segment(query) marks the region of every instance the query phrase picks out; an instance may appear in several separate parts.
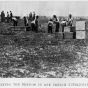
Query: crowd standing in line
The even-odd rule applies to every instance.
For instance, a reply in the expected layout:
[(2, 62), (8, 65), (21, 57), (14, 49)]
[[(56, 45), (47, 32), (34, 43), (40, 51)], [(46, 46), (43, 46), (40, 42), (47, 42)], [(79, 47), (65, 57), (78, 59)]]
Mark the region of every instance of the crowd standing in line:
[(53, 18), (48, 21), (48, 33), (52, 33), (52, 30), (55, 23), (55, 32), (60, 32), (60, 24), (62, 28), (62, 32), (64, 32), (64, 27), (67, 26), (72, 27), (73, 25), (73, 19), (71, 14), (69, 14), (69, 16), (67, 20), (62, 19), (61, 23), (55, 14), (54, 16), (53, 14)]
[[(24, 16), (24, 25), (27, 26), (31, 26), (31, 31), (38, 32), (39, 20), (38, 21), (39, 16), (36, 16), (34, 11), (33, 13), (31, 12), (30, 11), (29, 17)], [(30, 27), (26, 27), (27, 32), (28, 30), (28, 28)], [(29, 30), (30, 30), (30, 29), (29, 28)]]
[[(54, 24), (55, 26), (55, 32), (60, 32), (60, 25), (62, 28), (62, 32), (64, 32), (64, 27), (66, 26), (70, 26), (70, 28), (73, 24), (73, 18), (71, 14), (70, 13), (67, 20), (62, 19), (61, 23), (60, 21), (56, 15), (52, 15), (54, 16), (49, 20), (47, 24), (48, 26), (47, 25), (48, 30), (49, 31), (47, 32), (52, 34), (53, 32)], [(25, 26), (27, 31), (29, 31), (31, 27), (31, 31), (38, 32), (39, 28), (39, 16), (34, 13), (36, 12), (30, 12), (29, 16), (28, 17), (26, 16), (23, 17), (24, 21), (24, 26)], [(3, 10), (1, 13), (1, 22), (6, 22), (4, 21), (8, 22), (6, 23), (13, 22), (13, 26), (17, 26), (18, 24), (18, 20), (15, 16), (14, 18), (12, 11), (8, 12), (7, 10), (7, 15), (5, 20), (5, 14)]]
[(1, 11), (1, 22), (5, 22), (10, 23), (8, 22), (12, 21), (13, 15), (11, 10), (9, 14), (8, 10), (7, 13), (6, 18), (5, 15), (4, 11)]

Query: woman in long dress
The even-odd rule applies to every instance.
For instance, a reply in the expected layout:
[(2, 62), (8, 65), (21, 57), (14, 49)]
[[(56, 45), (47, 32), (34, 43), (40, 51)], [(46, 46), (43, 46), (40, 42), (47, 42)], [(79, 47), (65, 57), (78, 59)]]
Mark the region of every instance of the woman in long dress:
[(58, 20), (56, 15), (54, 15), (53, 18), (54, 18), (54, 22), (56, 25), (55, 32), (59, 32), (59, 29), (60, 25), (59, 20)]

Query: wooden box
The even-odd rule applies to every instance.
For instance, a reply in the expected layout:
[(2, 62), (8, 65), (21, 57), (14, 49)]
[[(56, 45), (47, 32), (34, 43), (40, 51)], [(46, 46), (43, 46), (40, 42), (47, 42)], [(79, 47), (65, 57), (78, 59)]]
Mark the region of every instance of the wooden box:
[(64, 39), (73, 39), (73, 32), (64, 32)]
[(76, 24), (76, 30), (81, 30), (79, 31), (84, 30), (85, 30), (85, 21), (77, 21)]
[(85, 39), (86, 37), (86, 31), (76, 31), (76, 39)]
[(70, 32), (71, 31), (70, 27), (64, 27), (64, 32)]

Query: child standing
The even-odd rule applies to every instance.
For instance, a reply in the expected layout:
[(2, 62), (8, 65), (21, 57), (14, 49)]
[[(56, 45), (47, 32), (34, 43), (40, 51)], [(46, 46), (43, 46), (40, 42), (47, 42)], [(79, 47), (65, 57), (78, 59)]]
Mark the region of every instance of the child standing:
[(51, 18), (48, 22), (48, 33), (51, 33), (52, 34), (53, 23)]

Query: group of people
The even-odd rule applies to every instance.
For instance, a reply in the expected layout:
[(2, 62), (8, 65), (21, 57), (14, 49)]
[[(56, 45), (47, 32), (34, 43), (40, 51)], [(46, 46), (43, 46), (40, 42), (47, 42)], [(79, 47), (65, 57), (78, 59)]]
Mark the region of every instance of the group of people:
[[(29, 17), (26, 17), (24, 16), (24, 24), (25, 26), (31, 26), (31, 30), (35, 32), (38, 32), (39, 21), (38, 21), (38, 18), (40, 17), (35, 15), (35, 12), (32, 13), (31, 11), (29, 15)], [(28, 27), (27, 28), (28, 28)], [(28, 30), (28, 29), (27, 29)]]
[(52, 33), (53, 26), (55, 23), (56, 27), (55, 25), (56, 29), (55, 27), (55, 32), (59, 32), (60, 30), (59, 31), (60, 27), (60, 24), (62, 28), (62, 32), (64, 32), (64, 27), (66, 26), (70, 26), (71, 27), (73, 23), (73, 19), (71, 13), (68, 18), (68, 20), (64, 20), (62, 19), (61, 23), (55, 14), (54, 16), (53, 14), (53, 18), (48, 21), (48, 33)]
[(1, 22), (5, 22), (9, 23), (9, 21), (12, 21), (12, 17), (13, 17), (12, 11), (10, 11), (10, 14), (7, 10), (7, 16), (5, 18), (5, 14), (3, 10), (1, 13)]
[[(48, 21), (48, 33), (52, 33), (52, 31), (55, 23), (55, 32), (59, 32), (60, 30), (59, 31), (60, 27), (61, 24), (62, 28), (62, 32), (64, 32), (64, 27), (67, 26), (72, 26), (73, 22), (73, 18), (71, 14), (70, 14), (67, 20), (63, 20), (63, 18), (60, 23), (60, 21), (56, 15), (53, 15), (53, 18)], [(39, 16), (38, 15), (36, 16), (35, 12), (30, 12), (29, 16), (28, 17), (24, 16), (23, 20), (24, 18), (24, 25), (26, 26), (26, 30), (29, 31), (30, 30), (29, 27), (31, 27), (31, 31), (38, 32), (39, 22)], [(5, 14), (3, 10), (1, 13), (1, 22), (5, 22), (5, 19), (8, 24), (10, 22), (8, 21), (13, 21), (13, 26), (17, 26), (18, 22), (18, 20), (15, 16), (14, 18), (11, 10), (9, 14), (9, 12), (7, 12), (6, 20), (5, 18)]]
[(56, 24), (55, 32), (59, 32), (59, 30), (60, 24), (58, 19), (56, 15), (53, 15), (53, 18), (48, 21), (48, 33), (52, 33), (53, 25), (54, 24)]
[[(54, 23), (55, 25), (55, 32), (59, 32), (60, 30), (60, 24), (62, 28), (62, 32), (64, 32), (64, 27), (67, 26), (72, 26), (73, 22), (73, 18), (71, 14), (69, 14), (69, 16), (67, 20), (63, 20), (62, 18), (61, 22), (56, 15), (53, 15), (53, 18), (48, 21), (48, 33), (52, 33), (53, 27), (54, 29)], [(33, 13), (31, 12), (30, 11), (29, 17), (25, 17), (24, 15), (24, 24), (25, 26), (30, 26), (32, 31), (38, 32), (39, 22), (39, 16), (36, 16), (34, 11)], [(30, 24), (31, 25), (29, 25), (29, 24)]]

